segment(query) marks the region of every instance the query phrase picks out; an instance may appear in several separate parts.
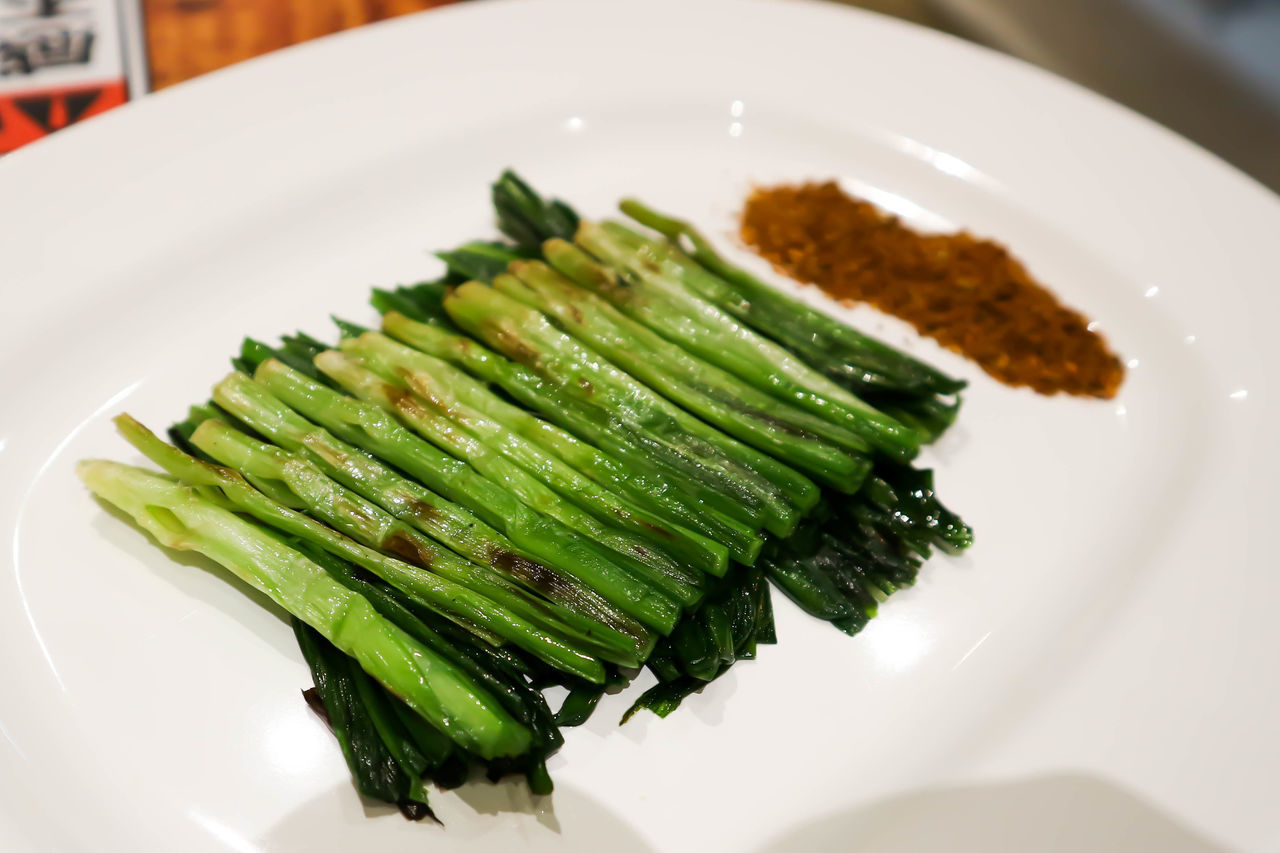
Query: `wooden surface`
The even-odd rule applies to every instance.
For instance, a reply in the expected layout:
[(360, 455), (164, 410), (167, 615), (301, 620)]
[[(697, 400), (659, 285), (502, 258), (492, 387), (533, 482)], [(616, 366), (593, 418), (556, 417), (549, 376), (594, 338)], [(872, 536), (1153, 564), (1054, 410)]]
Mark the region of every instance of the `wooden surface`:
[[(147, 32), (147, 48), (152, 89), (159, 89), (231, 64), (293, 44), (379, 20), (441, 6), (459, 0), (142, 0)], [(940, 21), (928, 8), (925, 0), (836, 0), (938, 27)]]
[(455, 0), (143, 0), (152, 89), (159, 89), (239, 61), (320, 36), (383, 19), (448, 4)]

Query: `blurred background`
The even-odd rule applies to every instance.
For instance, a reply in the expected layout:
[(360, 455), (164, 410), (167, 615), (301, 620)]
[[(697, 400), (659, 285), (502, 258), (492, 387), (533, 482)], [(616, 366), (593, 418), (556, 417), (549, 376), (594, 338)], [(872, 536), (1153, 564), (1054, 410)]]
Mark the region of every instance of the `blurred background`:
[[(870, 9), (967, 38), (1035, 63), (1102, 93), (1178, 131), (1280, 192), (1280, 0), (821, 0)], [(443, 6), (460, 0), (0, 0), (0, 154), (132, 99), (240, 61), (302, 41), (387, 18)]]

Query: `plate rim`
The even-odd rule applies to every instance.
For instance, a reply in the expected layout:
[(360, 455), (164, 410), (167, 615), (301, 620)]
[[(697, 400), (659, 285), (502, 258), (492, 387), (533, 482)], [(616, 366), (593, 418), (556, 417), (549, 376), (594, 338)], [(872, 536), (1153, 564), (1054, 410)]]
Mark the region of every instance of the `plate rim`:
[[(8, 184), (29, 186), (67, 160), (87, 156), (101, 137), (113, 138), (144, 131), (174, 112), (192, 109), (188, 103), (218, 101), (289, 69), (322, 65), (347, 51), (358, 52), (384, 38), (382, 34), (408, 27), (445, 27), (434, 20), (445, 17), (497, 15), (509, 8), (532, 5), (578, 9), (591, 5), (573, 0), (489, 0), (480, 4), (432, 10), (419, 16), (397, 19), (301, 45), (193, 80), (72, 128), (0, 160), (0, 194)], [(1210, 181), (1230, 185), (1230, 195), (1246, 197), (1253, 207), (1266, 211), (1270, 221), (1280, 224), (1280, 199), (1263, 186), (1205, 150), (1160, 125), (1083, 88), (1020, 61), (951, 36), (861, 10), (836, 7), (813, 0), (803, 3), (780, 0), (749, 0), (756, 7), (808, 9), (795, 14), (858, 18), (875, 21), (873, 26), (900, 32), (908, 40), (920, 38), (959, 49), (965, 55), (992, 60), (1007, 73), (1032, 81), (1033, 88), (1049, 84), (1083, 109), (1108, 116), (1107, 121), (1126, 125), (1154, 145), (1201, 164), (1203, 171), (1193, 177), (1197, 182)], [(35, 317), (52, 305), (53, 294), (44, 294), (48, 299), (34, 299), (24, 305), (27, 317)], [(633, 4), (651, 14), (655, 5), (680, 6), (673, 0)], [(704, 7), (740, 8), (742, 3), (702, 0)], [(7, 529), (13, 516), (0, 498), (0, 521)], [(6, 244), (6, 219), (0, 210), (0, 249)], [(7, 470), (6, 460), (0, 451), (0, 470)], [(11, 356), (14, 349), (0, 344), (0, 350)], [(0, 808), (0, 821), (10, 810)]]

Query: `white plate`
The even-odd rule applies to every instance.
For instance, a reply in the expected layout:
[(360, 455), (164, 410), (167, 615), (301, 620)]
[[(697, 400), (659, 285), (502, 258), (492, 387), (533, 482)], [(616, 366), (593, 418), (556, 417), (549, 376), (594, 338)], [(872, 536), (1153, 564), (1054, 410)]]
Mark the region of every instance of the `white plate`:
[[(0, 517), (7, 543), (0, 585), (0, 848), (67, 850), (498, 850), (518, 847), (596, 850), (999, 849), (1277, 849), (1279, 576), (1263, 535), (1277, 517), (1274, 423), (1277, 199), (1185, 141), (1081, 90), (978, 48), (882, 18), (809, 3), (646, 1), (622, 5), (556, 0), (481, 4), (383, 24), (236, 67), (70, 129), (0, 162), (0, 262), (5, 310)], [(631, 192), (725, 234), (750, 182), (834, 176), (924, 227), (967, 227), (1002, 239), (1066, 300), (1096, 318), (1133, 368), (1115, 402), (1049, 399), (997, 385), (968, 364), (865, 313), (859, 319), (973, 382), (959, 425), (931, 455), (943, 497), (977, 527), (978, 543), (963, 560), (938, 559), (855, 640), (778, 603), (780, 644), (733, 671), (672, 717), (613, 725), (630, 698), (614, 697), (554, 760), (555, 796), (532, 804), (518, 786), (476, 786), (435, 800), (448, 830), (364, 815), (331, 738), (298, 698), (308, 679), (286, 625), (200, 561), (172, 559), (92, 501), (71, 475), (73, 461), (90, 454), (135, 459), (106, 420), (124, 408), (162, 427), (204, 396), (243, 333), (327, 332), (327, 312), (367, 318), (366, 287), (432, 275), (438, 267), (423, 251), (492, 231), (485, 184), (506, 164), (596, 216)]]

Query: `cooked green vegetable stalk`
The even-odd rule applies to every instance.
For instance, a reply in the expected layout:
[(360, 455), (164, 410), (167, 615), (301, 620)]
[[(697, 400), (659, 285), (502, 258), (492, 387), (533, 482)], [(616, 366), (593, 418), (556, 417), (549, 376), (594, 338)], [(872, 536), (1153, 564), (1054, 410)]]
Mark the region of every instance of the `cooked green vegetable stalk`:
[(576, 537), (580, 551), (595, 557), (588, 572), (577, 577), (627, 614), (664, 634), (670, 631), (680, 614), (680, 604), (662, 592), (651, 576), (641, 573), (650, 567), (628, 560), (620, 553), (616, 556), (607, 549), (623, 538), (622, 532), (606, 528), (493, 450), (468, 435), (401, 387), (387, 382), (339, 351), (328, 351), (316, 357), (317, 368), (359, 398), (377, 404), (400, 419), (415, 432), (465, 460), (495, 483), (503, 483), (530, 508), (563, 525), (561, 536)]
[(326, 430), (311, 423), (288, 407), (264, 386), (242, 373), (236, 372), (229, 375), (214, 387), (212, 398), (219, 407), (284, 449), (301, 453), (310, 461), (349, 488), (377, 504), (394, 516), (478, 563), (492, 565), (509, 553), (523, 559), (533, 559), (522, 553), (507, 538), (462, 507), (435, 494), (420, 484), (401, 476), (383, 463), (336, 438)]
[[(507, 588), (493, 582), (486, 568), (462, 559), (332, 480), (311, 464), (285, 451), (256, 441), (222, 422), (210, 420), (202, 423), (192, 436), (192, 443), (218, 461), (239, 471), (256, 486), (281, 496), (285, 502), (303, 506), (308, 512), (361, 543), (474, 589), (496, 596), (505, 595)], [(423, 579), (428, 574), (418, 571), (396, 579), (396, 585), (407, 592), (414, 592), (407, 586)]]
[(606, 227), (583, 222), (574, 241), (614, 269), (601, 272), (601, 268), (584, 268), (563, 241), (550, 241), (543, 247), (547, 261), (583, 286), (605, 297), (624, 313), (689, 351), (719, 366), (781, 400), (785, 400), (858, 434), (874, 447), (896, 458), (909, 459), (917, 452), (921, 442), (920, 434), (878, 411), (810, 367), (781, 346), (761, 336), (683, 286), (675, 271), (662, 269), (644, 249), (634, 251)]
[[(376, 405), (348, 397), (276, 361), (270, 359), (259, 366), (253, 377), (294, 410), (346, 441), (382, 459), (438, 493), (458, 502), (504, 533), (522, 550), (535, 555), (540, 562), (531, 566), (516, 560), (498, 560), (496, 566), (509, 572), (511, 577), (555, 602), (602, 625), (598, 639), (609, 642), (623, 636), (640, 661), (644, 660), (656, 639), (644, 626), (619, 610), (571, 574), (567, 566), (578, 566), (580, 572), (594, 565), (595, 555), (580, 553), (578, 542), (561, 535), (561, 526), (527, 508), (507, 490), (477, 474), (467, 463), (446, 455), (402, 426), (394, 417)], [(541, 568), (552, 568), (555, 573), (544, 573)]]
[(594, 681), (603, 681), (604, 670), (592, 653), (602, 651), (597, 644), (561, 623), (541, 602), (499, 578), (485, 578), (448, 552), (439, 552), (427, 571), (373, 550), (302, 514), (287, 508), (250, 486), (234, 471), (200, 461), (164, 443), (130, 416), (122, 415), (115, 420), (123, 436), (155, 463), (187, 483), (217, 491), (217, 496), (263, 523), (318, 546), (377, 575), (417, 601), (494, 642), (509, 641), (565, 672)]
[[(237, 371), (214, 387), (214, 400), (231, 415), (284, 448), (300, 453), (326, 474), (359, 495), (375, 503), (393, 517), (444, 544), (476, 564), (488, 567), (494, 575), (484, 593), (529, 619), (573, 640), (578, 649), (592, 650), (597, 656), (622, 665), (634, 665), (637, 661), (634, 651), (621, 651), (629, 645), (619, 636), (614, 643), (596, 639), (603, 629), (598, 624), (535, 594), (546, 588), (556, 573), (462, 508), (438, 496), (298, 415), (260, 384)], [(524, 581), (532, 593), (510, 587), (509, 580)], [(516, 597), (493, 594), (493, 583)]]
[[(778, 490), (738, 460), (726, 457), (721, 450), (687, 433), (678, 423), (651, 407), (645, 412), (616, 408), (588, 393), (588, 387), (556, 375), (541, 376), (555, 365), (519, 363), (534, 351), (516, 339), (498, 347), (517, 357), (514, 362), (483, 349), (477, 358), (472, 339), (456, 336), (443, 350), (423, 349), (436, 357), (459, 359), (475, 375), (501, 382), (509, 393), (560, 425), (621, 455), (632, 465), (652, 464), (677, 477), (683, 477), (698, 499), (757, 530), (764, 526), (767, 516), (764, 497)], [(432, 288), (415, 288), (411, 295), (424, 301), (433, 297)], [(415, 343), (421, 349), (427, 344)]]
[[(751, 564), (760, 550), (761, 540), (751, 528), (717, 508), (723, 504), (741, 512), (731, 490), (713, 488), (700, 468), (695, 476), (686, 475), (681, 457), (670, 463), (662, 457), (662, 446), (632, 433), (613, 414), (577, 401), (523, 367), (466, 338), (438, 326), (414, 320), (393, 309), (383, 316), (383, 332), (409, 346), (459, 367), (479, 381), (492, 382), (521, 403), (542, 415), (553, 430), (562, 429), (567, 441), (537, 427), (535, 431), (549, 446), (581, 471), (603, 482), (622, 483), (632, 497), (638, 492), (651, 497), (672, 518), (725, 545), (737, 561)], [(402, 293), (395, 302), (408, 310), (415, 310)]]
[[(380, 731), (375, 711), (364, 700), (377, 704), (376, 691), (381, 690), (354, 662), (303, 622), (293, 618), (295, 634), (316, 686), (308, 701), (321, 712), (335, 734), (358, 790), (365, 796), (398, 805), (406, 816), (415, 819), (432, 816), (421, 781), (427, 762), (417, 751), (402, 748), (397, 756)], [(384, 723), (388, 736), (399, 747), (404, 745), (399, 736)]]
[[(342, 351), (387, 385), (409, 394), (416, 411), (401, 418), (427, 437), (438, 434), (443, 423), (463, 429), (466, 442), (450, 441), (450, 449), (461, 446), (474, 467), (492, 478), (501, 477), (529, 504), (617, 553), (612, 559), (664, 594), (687, 607), (700, 599), (706, 577), (686, 566), (668, 547), (678, 537), (689, 543), (696, 534), (673, 527), (596, 485), (556, 457), (457, 399), (445, 383), (434, 380), (429, 373), (411, 373), (387, 358), (392, 348), (427, 359), (373, 332), (357, 338), (343, 339)], [(391, 399), (400, 411), (404, 410), (404, 399)], [(477, 456), (476, 446), (486, 449)]]
[(723, 259), (699, 233), (686, 223), (666, 217), (635, 201), (623, 201), (619, 207), (636, 220), (659, 231), (676, 245), (691, 244), (692, 258), (671, 244), (648, 239), (618, 223), (603, 225), (633, 250), (645, 252), (693, 293), (724, 310), (754, 330), (785, 346), (809, 365), (876, 408), (936, 438), (954, 421), (960, 402), (952, 398), (965, 384), (791, 297)]
[(518, 261), (511, 264), (511, 274), (498, 275), (492, 284), (497, 290), (555, 318), (561, 328), (664, 396), (737, 438), (804, 471), (840, 491), (855, 492), (871, 465), (863, 453), (870, 447), (854, 434), (767, 395), (728, 373), (692, 355), (618, 312), (610, 304), (587, 292), (539, 261)]
[[(572, 472), (544, 480), (571, 499), (580, 499), (587, 510), (604, 501), (604, 520), (624, 515), (632, 529), (650, 535), (662, 549), (717, 577), (727, 570), (729, 554), (727, 546), (684, 525), (686, 518), (696, 523), (698, 513), (709, 511), (682, 497), (678, 485), (665, 477), (630, 471), (622, 463), (559, 428), (506, 401), (461, 369), (381, 334), (368, 333), (342, 346), (381, 376), (397, 373), (421, 396), (434, 396), (473, 409), (521, 440), (532, 443), (547, 462), (533, 467), (556, 469), (568, 465)], [(591, 495), (604, 491), (600, 498), (577, 498), (578, 490), (563, 491), (573, 484), (581, 484), (581, 492)], [(612, 508), (610, 492), (622, 499), (621, 508)], [(387, 318), (391, 325), (403, 316), (395, 315)]]
[[(534, 664), (508, 649), (490, 646), (400, 596), (397, 591), (362, 573), (355, 567), (301, 541), (293, 541), (294, 545), (343, 585), (364, 596), (384, 616), (410, 635), (455, 663), (489, 691), (515, 718), (529, 727), (534, 739), (529, 752), (516, 759), (503, 758), (488, 762), (454, 747), (400, 702), (392, 697), (393, 712), (401, 719), (422, 756), (428, 760), (427, 779), (444, 788), (456, 787), (468, 779), (470, 765), (479, 761), (491, 770), (525, 774), (533, 794), (550, 794), (552, 786), (544, 760), (564, 743), (543, 695), (526, 680), (531, 677), (546, 680)], [(613, 684), (617, 677), (611, 676), (607, 684)]]
[[(478, 386), (470, 377), (448, 364), (376, 333), (371, 332), (341, 341), (341, 349), (371, 371), (389, 381), (403, 384), (422, 402), (442, 412), (478, 440), (499, 449), (502, 454), (602, 522), (623, 527), (647, 541), (645, 546), (668, 558), (660, 564), (663, 572), (677, 572), (683, 584), (662, 589), (675, 596), (684, 585), (701, 588), (700, 576), (682, 569), (673, 560), (682, 560), (713, 574), (722, 575), (727, 567), (727, 549), (701, 535), (649, 513), (621, 495), (604, 488), (537, 442), (492, 416), (471, 402), (504, 415), (510, 406)], [(544, 432), (535, 428), (534, 435)], [(690, 605), (696, 598), (683, 602)]]
[[(792, 402), (839, 426), (849, 428), (889, 455), (903, 460), (913, 457), (924, 435), (870, 406), (802, 361), (805, 351), (794, 354), (739, 322), (712, 298), (685, 283), (681, 266), (668, 258), (666, 265), (634, 232), (614, 223), (599, 224), (580, 221), (572, 238), (563, 231), (578, 216), (562, 203), (548, 204), (515, 176), (504, 175), (493, 187), (495, 207), (500, 210), (499, 227), (521, 245), (518, 254), (538, 247), (529, 241), (534, 234), (544, 235), (543, 255), (555, 267), (585, 287), (599, 293), (627, 314), (690, 352), (743, 378), (776, 398)], [(581, 265), (573, 255), (556, 256), (571, 239), (613, 269), (604, 272)], [(660, 224), (674, 227), (669, 219)]]
[[(621, 212), (668, 238), (670, 245), (654, 242), (616, 224), (611, 229), (633, 249), (646, 248), (660, 265), (673, 264), (682, 282), (695, 293), (787, 347), (832, 378), (853, 383), (853, 390), (864, 389), (936, 394), (955, 394), (967, 384), (942, 372), (807, 305), (723, 258), (698, 231), (687, 222), (662, 214), (631, 198), (620, 203)], [(676, 247), (684, 245), (692, 247), (688, 255)]]
[(530, 748), (530, 730), (509, 715), (495, 699), (463, 671), (380, 616), (367, 600), (333, 580), (324, 570), (272, 536), (198, 494), (195, 490), (139, 468), (95, 459), (79, 463), (76, 473), (95, 494), (127, 513), (162, 544), (176, 549), (197, 551), (226, 568), (312, 628), (359, 663), (361, 667), (459, 745), (486, 758), (521, 755)]
[(640, 709), (648, 709), (661, 716), (666, 716), (686, 698), (725, 672), (735, 661), (754, 659), (758, 644), (775, 643), (772, 609), (769, 600), (769, 587), (758, 567), (742, 571), (721, 589), (712, 593), (700, 608), (695, 618), (685, 620), (672, 635), (661, 642), (647, 663), (648, 668), (657, 676), (659, 683), (639, 697), (622, 718), (624, 723)]
[(531, 730), (537, 750), (543, 753), (553, 752), (564, 742), (553, 723), (553, 717), (542, 693), (530, 686), (528, 679), (542, 676), (534, 661), (527, 660), (507, 647), (496, 647), (418, 604), (376, 577), (361, 571), (356, 565), (335, 557), (302, 539), (289, 542), (297, 550), (319, 565), (337, 581), (367, 599), (380, 614), (415, 639), (427, 645), (453, 662), (490, 692), (512, 715)]
[(807, 520), (792, 538), (770, 542), (760, 560), (773, 583), (810, 615), (830, 622), (850, 634), (857, 633), (876, 612), (879, 603), (895, 590), (913, 584), (922, 562), (936, 547), (955, 553), (972, 543), (972, 530), (941, 504), (933, 492), (932, 473), (881, 461), (862, 492), (853, 496), (834, 496), (824, 505), (821, 514)]
[[(597, 399), (593, 389), (548, 371), (556, 365), (531, 363), (532, 349), (516, 339), (498, 346), (514, 355), (515, 362), (481, 347), (477, 355), (475, 340), (451, 334), (445, 344), (438, 337), (435, 343), (418, 346), (433, 355), (452, 360), (480, 377), (500, 383), (513, 397), (582, 437), (608, 448), (634, 466), (654, 466), (671, 476), (683, 479), (697, 499), (757, 530), (765, 525), (765, 496), (778, 489), (746, 465), (705, 440), (691, 435), (678, 423), (650, 406), (647, 411), (612, 407), (610, 398)], [(434, 310), (437, 304), (448, 329), (454, 325), (444, 312), (446, 294), (429, 284), (398, 291), (400, 296)], [(429, 330), (438, 334), (443, 321), (424, 310), (418, 316), (430, 316)]]
[(611, 408), (639, 428), (684, 440), (687, 447), (696, 452), (705, 445), (703, 458), (750, 486), (766, 526), (774, 533), (786, 536), (801, 515), (818, 500), (818, 488), (799, 472), (739, 442), (675, 406), (593, 352), (555, 329), (544, 315), (476, 282), (469, 282), (454, 289), (445, 299), (445, 308), (461, 326), (577, 396)]

